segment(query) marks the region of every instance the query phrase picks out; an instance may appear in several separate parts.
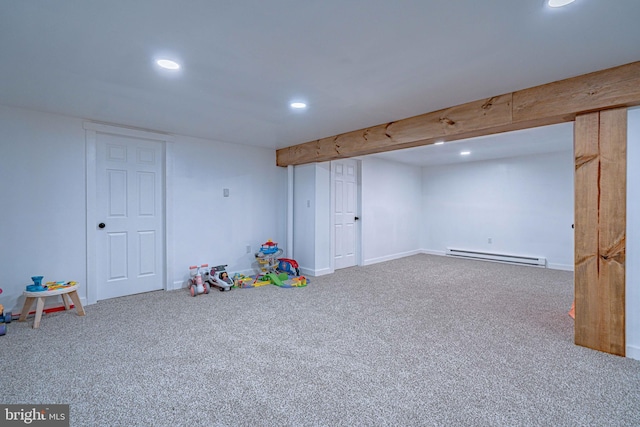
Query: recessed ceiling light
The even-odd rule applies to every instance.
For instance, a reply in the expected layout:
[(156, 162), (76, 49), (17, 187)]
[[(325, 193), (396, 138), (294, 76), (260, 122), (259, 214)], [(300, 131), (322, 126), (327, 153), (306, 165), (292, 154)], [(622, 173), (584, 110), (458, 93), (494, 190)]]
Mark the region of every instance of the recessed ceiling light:
[(439, 142), (435, 142), (434, 145), (443, 145), (444, 143), (444, 141), (437, 141)]
[(461, 154), (459, 155), (468, 155), (472, 153), (469, 151), (463, 151), (459, 153)]
[(180, 64), (174, 61), (167, 59), (160, 59), (155, 62), (160, 66), (160, 67), (171, 70), (176, 70), (180, 69)]
[(553, 8), (555, 8), (562, 7), (574, 2), (576, 0), (548, 0), (548, 5)]
[(307, 107), (306, 103), (300, 102), (293, 102), (290, 104), (291, 108), (298, 109), (303, 109)]

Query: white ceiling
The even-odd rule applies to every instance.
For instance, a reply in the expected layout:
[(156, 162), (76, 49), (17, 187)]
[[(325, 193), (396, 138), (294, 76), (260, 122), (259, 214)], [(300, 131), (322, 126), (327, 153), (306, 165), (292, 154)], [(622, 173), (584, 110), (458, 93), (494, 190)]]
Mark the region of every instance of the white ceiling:
[[(565, 151), (572, 152), (573, 148), (573, 123), (564, 123), (555, 125), (535, 128), (450, 142), (440, 145), (432, 145), (393, 151), (372, 155), (370, 156), (417, 166), (430, 166), (479, 161)], [(469, 155), (460, 155), (464, 151), (469, 151)]]
[[(0, 104), (60, 113), (87, 119), (233, 143), (280, 148), (582, 74), (640, 60), (640, 0), (579, 0), (564, 9), (552, 10), (541, 0), (308, 0), (232, 0), (171, 0), (49, 1), (0, 1)], [(163, 72), (154, 65), (154, 59), (163, 55), (179, 60), (184, 67), (177, 73)], [(309, 106), (306, 111), (292, 112), (287, 104), (294, 100), (305, 100)]]

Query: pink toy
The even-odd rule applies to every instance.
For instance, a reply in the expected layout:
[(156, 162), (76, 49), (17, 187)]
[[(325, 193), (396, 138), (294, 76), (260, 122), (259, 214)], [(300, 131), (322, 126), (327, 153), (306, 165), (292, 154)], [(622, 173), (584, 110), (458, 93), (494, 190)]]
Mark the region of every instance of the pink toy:
[(190, 294), (194, 297), (200, 294), (207, 294), (210, 292), (210, 288), (209, 283), (204, 280), (200, 271), (202, 268), (206, 275), (208, 275), (208, 264), (202, 264), (200, 267), (196, 266), (189, 266), (190, 271), (189, 288)]

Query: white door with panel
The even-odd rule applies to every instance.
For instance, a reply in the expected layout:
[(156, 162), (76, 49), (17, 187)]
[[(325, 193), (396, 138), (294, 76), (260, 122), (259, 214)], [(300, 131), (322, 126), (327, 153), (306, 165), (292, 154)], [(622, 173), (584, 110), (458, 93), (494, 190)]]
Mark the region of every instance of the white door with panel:
[(358, 214), (357, 202), (358, 198), (358, 164), (356, 160), (348, 160), (331, 161), (333, 181), (332, 190), (333, 204), (333, 213), (334, 269), (340, 269), (357, 265), (357, 242), (358, 230), (357, 226)]
[(163, 146), (161, 142), (125, 136), (96, 133), (96, 144), (97, 235), (96, 242), (97, 300), (163, 289), (163, 259), (164, 247), (163, 224)]

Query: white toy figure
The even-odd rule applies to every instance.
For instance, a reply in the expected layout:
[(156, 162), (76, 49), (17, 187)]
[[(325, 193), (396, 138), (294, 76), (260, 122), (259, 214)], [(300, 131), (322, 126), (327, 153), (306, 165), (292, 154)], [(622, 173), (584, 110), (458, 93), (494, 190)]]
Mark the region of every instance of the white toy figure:
[(220, 265), (211, 268), (209, 276), (207, 280), (210, 285), (217, 288), (221, 291), (229, 291), (234, 286), (233, 281), (229, 278), (228, 274), (225, 269), (226, 265)]

